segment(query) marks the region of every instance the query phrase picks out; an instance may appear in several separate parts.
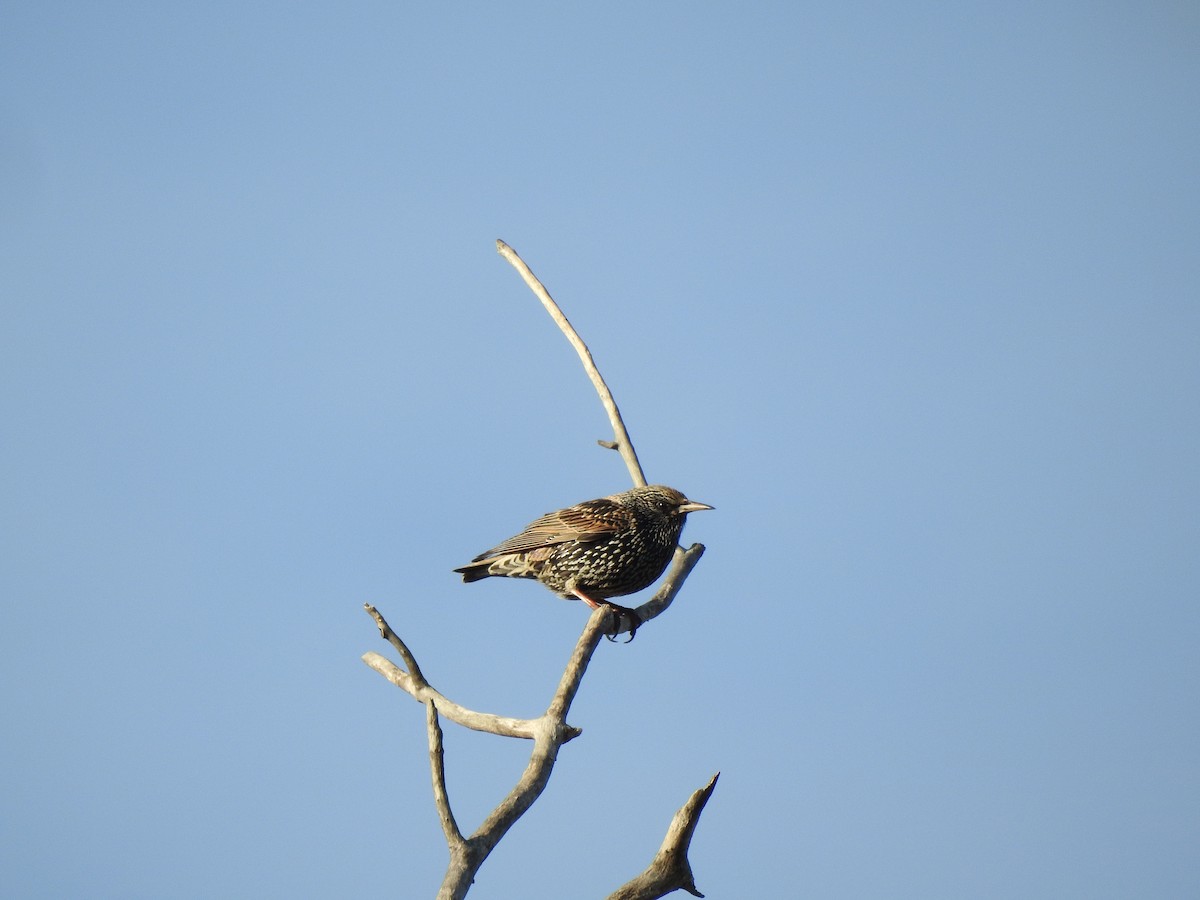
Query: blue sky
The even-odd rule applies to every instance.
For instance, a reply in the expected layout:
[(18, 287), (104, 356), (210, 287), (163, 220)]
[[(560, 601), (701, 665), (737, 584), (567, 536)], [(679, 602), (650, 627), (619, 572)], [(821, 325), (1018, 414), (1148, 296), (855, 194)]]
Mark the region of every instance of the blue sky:
[[(450, 570), (547, 510), (628, 487), (619, 457), (595, 447), (608, 423), (572, 352), (493, 244), (503, 237), (532, 265), (589, 343), (622, 408), (648, 475), (715, 506), (684, 532), (709, 548), (676, 604), (628, 645), (601, 646), (570, 718), (585, 734), (564, 748), (548, 791), (484, 866), (471, 898), (603, 896), (648, 862), (676, 808), (718, 769), (723, 775), (692, 844), (697, 885), (710, 897), (1168, 897), (1200, 892), (1200, 520), (1200, 127), (1200, 15), (1191, 4), (609, 4), (584, 10), (554, 5), (8, 3), (0, 14), (0, 588), (1, 592), (0, 893), (12, 897), (433, 896), (446, 858), (430, 794), (422, 709), (358, 661), (382, 645), (361, 604), (377, 604), (442, 691), (471, 707), (525, 717), (542, 711), (587, 614), (528, 582), (460, 583)], [(520, 774), (527, 746), (446, 726), (450, 788), (460, 824), (472, 829)]]

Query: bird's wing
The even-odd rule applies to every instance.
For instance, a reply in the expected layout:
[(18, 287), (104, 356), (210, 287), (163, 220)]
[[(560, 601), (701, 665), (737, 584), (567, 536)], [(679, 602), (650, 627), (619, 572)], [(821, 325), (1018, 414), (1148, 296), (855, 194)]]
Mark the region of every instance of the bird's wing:
[(632, 515), (628, 509), (608, 499), (599, 499), (584, 502), (568, 508), (549, 513), (529, 524), (522, 532), (476, 557), (474, 562), (506, 554), (526, 551), (571, 541), (592, 542), (601, 540), (628, 526)]

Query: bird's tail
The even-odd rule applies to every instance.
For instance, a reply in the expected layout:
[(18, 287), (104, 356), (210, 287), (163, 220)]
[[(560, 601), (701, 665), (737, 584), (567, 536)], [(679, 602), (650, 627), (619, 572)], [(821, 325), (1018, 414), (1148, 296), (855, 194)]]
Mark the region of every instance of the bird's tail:
[(489, 571), (489, 563), (485, 562), (483, 563), (473, 563), (463, 567), (454, 569), (453, 571), (462, 575), (462, 579), (464, 583), (471, 583), (492, 576), (493, 572)]

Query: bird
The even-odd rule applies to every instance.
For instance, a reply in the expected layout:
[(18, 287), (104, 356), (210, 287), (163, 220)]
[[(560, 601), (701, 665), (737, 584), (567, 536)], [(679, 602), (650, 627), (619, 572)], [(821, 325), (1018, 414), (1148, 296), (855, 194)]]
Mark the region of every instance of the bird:
[(688, 513), (715, 508), (689, 499), (681, 491), (662, 485), (649, 485), (583, 502), (546, 514), (530, 523), (523, 531), (475, 557), (469, 564), (454, 570), (468, 584), (489, 577), (534, 578), (563, 599), (579, 599), (594, 609), (605, 604), (631, 620), (630, 641), (642, 620), (632, 609), (610, 602), (610, 598), (632, 594), (652, 584), (662, 574), (675, 551)]

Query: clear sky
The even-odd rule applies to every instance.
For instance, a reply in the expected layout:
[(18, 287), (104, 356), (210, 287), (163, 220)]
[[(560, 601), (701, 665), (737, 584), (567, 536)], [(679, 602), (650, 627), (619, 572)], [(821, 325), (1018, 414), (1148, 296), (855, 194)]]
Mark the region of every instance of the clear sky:
[[(587, 613), (525, 581), (462, 585), (450, 570), (547, 510), (628, 487), (601, 408), (574, 355), (493, 243), (502, 237), (522, 254), (577, 324), (615, 392), (649, 475), (718, 508), (691, 518), (684, 537), (709, 548), (676, 604), (628, 645), (601, 645), (570, 719), (584, 735), (564, 748), (546, 794), (482, 868), (472, 899), (601, 897), (646, 865), (676, 808), (718, 769), (723, 774), (691, 848), (698, 886), (710, 897), (1116, 898), (1200, 895), (1200, 13), (1194, 3), (554, 3), (17, 3), (0, 7), (0, 895), (23, 898), (432, 897), (446, 860), (430, 792), (422, 709), (359, 662), (364, 650), (386, 650), (361, 605), (374, 602), (408, 641), (433, 683), (462, 704), (514, 716), (543, 710)], [(446, 726), (450, 790), (462, 826), (471, 829), (518, 777), (529, 746)]]

